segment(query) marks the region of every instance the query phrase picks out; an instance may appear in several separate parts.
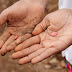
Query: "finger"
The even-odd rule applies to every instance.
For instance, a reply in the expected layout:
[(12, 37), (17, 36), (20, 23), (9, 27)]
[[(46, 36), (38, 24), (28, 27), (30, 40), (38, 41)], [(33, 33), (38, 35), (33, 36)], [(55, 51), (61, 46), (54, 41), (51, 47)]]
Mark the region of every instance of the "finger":
[(37, 35), (44, 31), (49, 25), (50, 25), (47, 17), (45, 17), (43, 21), (39, 24), (38, 24), (32, 33), (33, 35)]
[(26, 35), (18, 37), (18, 39), (14, 41), (14, 42), (7, 46), (7, 51), (13, 50), (15, 47), (24, 41), (32, 36), (31, 34), (26, 34)]
[(42, 49), (39, 49), (26, 57), (21, 58), (18, 62), (20, 64), (24, 64), (29, 62), (34, 58), (39, 55), (47, 49), (44, 48), (40, 48)]
[(34, 45), (28, 48), (22, 50), (13, 54), (12, 57), (14, 59), (26, 56), (31, 53), (32, 53), (42, 47), (41, 45), (37, 44), (38, 45)]
[(52, 55), (56, 53), (58, 51), (54, 48), (50, 48), (46, 50), (38, 56), (32, 59), (32, 63), (34, 64), (44, 60), (45, 59)]
[(13, 35), (9, 37), (9, 38), (5, 43), (1, 49), (1, 55), (4, 55), (7, 51), (7, 46), (15, 40), (15, 36)]
[(30, 46), (35, 44), (39, 44), (40, 42), (40, 37), (39, 36), (35, 36), (33, 37), (29, 39), (28, 39), (21, 44), (16, 47), (15, 50), (15, 51), (19, 51)]
[(0, 15), (0, 28), (1, 28), (3, 24), (7, 21), (7, 18), (8, 12), (6, 8), (3, 12), (2, 10), (2, 13)]
[(0, 38), (0, 47), (1, 49), (3, 45), (10, 36), (10, 33), (6, 31), (5, 30)]
[[(43, 60), (56, 53), (63, 50), (63, 49), (67, 48), (67, 44), (62, 41), (57, 41), (53, 43), (51, 47), (51, 48), (47, 48), (47, 50), (46, 50), (38, 56), (33, 59), (32, 58), (32, 63), (37, 63)], [(54, 48), (52, 48), (52, 47), (53, 47)]]

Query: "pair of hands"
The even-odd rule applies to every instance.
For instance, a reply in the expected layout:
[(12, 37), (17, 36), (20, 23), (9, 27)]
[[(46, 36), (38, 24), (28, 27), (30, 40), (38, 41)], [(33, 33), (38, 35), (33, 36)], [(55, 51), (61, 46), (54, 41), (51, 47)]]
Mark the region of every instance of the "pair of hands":
[[(0, 23), (1, 27), (5, 22), (7, 22), (7, 26), (4, 31), (1, 37), (0, 38), (0, 49), (1, 47), (0, 53), (3, 55), (7, 52), (11, 50), (13, 50), (16, 52), (12, 55), (12, 59), (13, 58), (15, 59), (20, 58), (19, 62), (17, 63), (22, 64), (32, 61), (30, 62), (35, 63), (37, 63), (56, 53), (63, 50), (68, 47), (68, 46), (72, 44), (72, 21), (71, 23), (72, 15), (72, 11), (67, 9), (58, 10), (58, 11), (48, 14), (43, 20), (43, 18), (45, 6), (38, 2), (34, 2), (34, 1), (32, 2), (28, 0), (21, 0), (23, 1), (19, 1), (12, 6), (3, 11), (0, 16)], [(50, 35), (54, 32), (57, 32), (58, 34), (58, 35), (54, 37)], [(15, 37), (18, 36), (18, 37), (15, 41)]]

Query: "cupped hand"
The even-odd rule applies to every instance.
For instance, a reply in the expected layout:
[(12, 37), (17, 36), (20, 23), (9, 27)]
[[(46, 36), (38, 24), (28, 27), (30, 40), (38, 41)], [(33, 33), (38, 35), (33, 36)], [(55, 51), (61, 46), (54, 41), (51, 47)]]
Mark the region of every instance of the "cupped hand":
[[(13, 49), (19, 44), (25, 40), (31, 37), (32, 36), (32, 32), (35, 27), (38, 23), (40, 23), (43, 18), (44, 12), (45, 7), (41, 4), (38, 2), (31, 1), (33, 2), (30, 1), (32, 0), (22, 0), (15, 3), (15, 4), (8, 8), (3, 11), (0, 15), (0, 27), (2, 27), (2, 26), (6, 21), (7, 23), (7, 25), (1, 37), (0, 38), (0, 46), (1, 50), (0, 51), (3, 56), (7, 51), (9, 51)], [(14, 39), (18, 38), (17, 39), (17, 40)]]
[[(70, 45), (72, 44), (72, 11), (67, 9), (61, 9), (63, 10), (59, 10), (55, 12), (48, 14), (40, 24), (38, 24), (33, 32), (33, 35), (37, 35), (35, 36), (34, 36), (28, 39), (19, 45), (15, 48), (15, 51), (18, 51), (12, 55), (12, 58), (17, 59), (17, 58), (21, 58), (18, 63), (21, 64), (23, 64), (31, 61), (33, 63), (37, 63), (43, 60), (56, 53), (65, 49)], [(57, 32), (57, 35), (55, 36), (50, 35), (54, 32)]]

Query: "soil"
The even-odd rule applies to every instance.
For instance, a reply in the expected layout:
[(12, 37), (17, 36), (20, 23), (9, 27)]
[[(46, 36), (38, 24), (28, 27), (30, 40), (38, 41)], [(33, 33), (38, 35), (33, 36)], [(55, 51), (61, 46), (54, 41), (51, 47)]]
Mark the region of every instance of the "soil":
[[(4, 56), (0, 56), (0, 72), (66, 72), (65, 68), (65, 64), (63, 58), (61, 57), (61, 53), (59, 53), (55, 55), (54, 55), (51, 57), (45, 60), (44, 61), (34, 65), (30, 63), (22, 65), (18, 65), (17, 62), (17, 60), (12, 60), (11, 56), (12, 52), (9, 53)], [(58, 0), (48, 0), (48, 4), (46, 8), (46, 13), (44, 14), (47, 14), (54, 11), (58, 9)], [(17, 1), (19, 0), (0, 0), (0, 12), (2, 12), (2, 10), (3, 10), (11, 5)]]

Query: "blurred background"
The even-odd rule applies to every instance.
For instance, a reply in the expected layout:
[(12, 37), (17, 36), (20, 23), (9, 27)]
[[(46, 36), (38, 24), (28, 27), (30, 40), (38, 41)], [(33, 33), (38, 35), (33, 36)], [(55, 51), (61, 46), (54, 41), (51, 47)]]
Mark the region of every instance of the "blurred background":
[[(61, 55), (61, 53), (59, 53), (55, 55), (54, 55), (47, 59), (42, 62), (39, 63), (34, 65), (30, 63), (22, 65), (18, 65), (17, 62), (17, 60), (12, 60), (11, 57), (12, 52), (9, 53), (4, 56), (0, 56), (0, 72), (66, 72), (65, 69), (65, 64), (63, 59)], [(58, 9), (58, 0), (48, 0), (48, 5), (47, 5), (45, 13), (47, 14), (54, 11)], [(0, 0), (0, 13), (6, 8), (8, 7), (17, 1), (19, 0)]]

